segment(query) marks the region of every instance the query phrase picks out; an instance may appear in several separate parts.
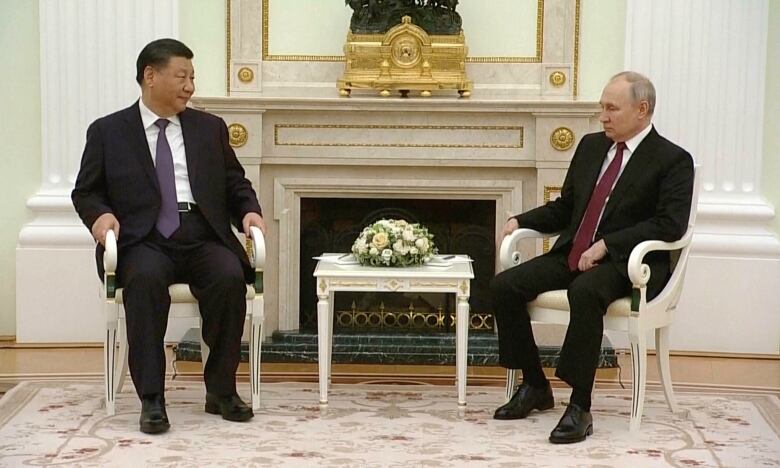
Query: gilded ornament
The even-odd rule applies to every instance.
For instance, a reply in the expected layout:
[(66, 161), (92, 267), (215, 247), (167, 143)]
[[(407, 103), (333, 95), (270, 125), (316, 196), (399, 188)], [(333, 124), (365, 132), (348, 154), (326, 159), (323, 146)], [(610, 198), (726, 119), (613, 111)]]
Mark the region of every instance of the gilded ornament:
[(250, 68), (246, 67), (242, 67), (238, 72), (238, 77), (240, 81), (244, 83), (248, 83), (252, 81), (254, 77), (254, 73)]
[[(336, 84), (340, 96), (348, 97), (354, 89), (376, 89), (382, 97), (389, 97), (396, 93), (402, 97), (408, 97), (411, 92), (419, 92), (421, 97), (430, 97), (433, 90), (456, 90), (462, 98), (471, 96), (472, 82), (466, 76), (466, 61), (467, 49), (459, 21), (455, 21), (455, 33), (444, 34), (438, 33), (430, 34), (423, 28), (413, 23), (411, 15), (403, 16), (400, 24), (389, 25), (397, 20), (397, 12), (391, 11), (389, 1), (384, 4), (356, 0), (348, 3), (354, 10), (352, 29), (348, 32), (345, 47), (345, 72)], [(440, 4), (435, 8), (422, 8), (413, 2), (409, 3), (408, 8), (428, 14), (442, 15), (449, 20), (460, 19), (453, 11), (457, 2), (449, 1), (446, 8)], [(436, 21), (430, 26), (434, 31), (448, 23), (444, 21)], [(387, 10), (380, 16), (379, 11), (371, 13), (368, 5)], [(430, 20), (425, 14), (418, 18), (425, 24)]]
[(574, 133), (569, 128), (563, 127), (557, 127), (552, 133), (550, 139), (551, 144), (556, 150), (563, 151), (567, 150), (573, 146), (574, 140)]
[(550, 83), (555, 87), (560, 87), (564, 85), (566, 81), (566, 77), (564, 73), (560, 71), (556, 71), (550, 74), (549, 79)]
[(237, 148), (242, 146), (246, 144), (248, 140), (248, 132), (246, 128), (242, 125), (238, 123), (233, 123), (228, 126), (229, 139), (229, 143), (232, 147)]

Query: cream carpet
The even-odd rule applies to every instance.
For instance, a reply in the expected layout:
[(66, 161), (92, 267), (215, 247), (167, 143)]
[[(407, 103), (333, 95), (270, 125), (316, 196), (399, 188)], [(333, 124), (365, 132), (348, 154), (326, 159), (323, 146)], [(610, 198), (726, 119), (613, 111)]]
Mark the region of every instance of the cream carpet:
[[(584, 443), (566, 446), (549, 445), (547, 436), (563, 412), (563, 403), (568, 400), (568, 391), (556, 391), (557, 408), (519, 421), (496, 421), (491, 418), (494, 408), (503, 401), (501, 388), (469, 387), (467, 410), (458, 412), (455, 387), (392, 385), (333, 385), (327, 408), (318, 407), (316, 383), (263, 383), (261, 409), (250, 423), (231, 423), (203, 412), (204, 394), (202, 383), (172, 383), (166, 394), (172, 430), (161, 436), (148, 436), (137, 431), (139, 402), (129, 388), (118, 396), (116, 417), (105, 416), (100, 382), (85, 381), (30, 381), (16, 386), (0, 400), (0, 466), (23, 466), (202, 467), (206, 466), (277, 467), (484, 467), (645, 467), (668, 466), (691, 467), (743, 467), (780, 466), (780, 401), (777, 395), (757, 393), (679, 393), (681, 413), (670, 414), (661, 393), (649, 391), (641, 433), (634, 435), (627, 433), (630, 396), (626, 390), (597, 390), (594, 399), (595, 434)], [(246, 396), (246, 384), (239, 389)]]

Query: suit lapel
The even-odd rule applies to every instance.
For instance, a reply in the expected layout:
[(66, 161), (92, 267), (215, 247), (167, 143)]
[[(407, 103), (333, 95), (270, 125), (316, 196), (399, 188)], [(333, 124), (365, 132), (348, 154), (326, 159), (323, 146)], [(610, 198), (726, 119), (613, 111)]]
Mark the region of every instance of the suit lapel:
[(125, 110), (124, 117), (126, 125), (122, 128), (130, 147), (130, 152), (133, 157), (137, 158), (139, 163), (155, 188), (159, 193), (159, 185), (147, 140), (145, 130), (142, 123), (138, 102)]
[(195, 113), (188, 109), (186, 109), (178, 115), (182, 128), (187, 166), (187, 170), (191, 188), (194, 196), (195, 188), (195, 183), (197, 172), (198, 150), (201, 146), (199, 143), (199, 133), (197, 121), (194, 117)]
[(645, 173), (645, 169), (647, 165), (652, 159), (652, 150), (655, 146), (653, 142), (658, 133), (653, 128), (650, 133), (644, 138), (630, 158), (611, 193), (602, 216), (602, 220), (606, 219), (624, 197), (626, 193), (639, 177)]
[(590, 159), (583, 169), (583, 173), (577, 176), (578, 180), (582, 180), (583, 184), (577, 184), (581, 187), (578, 191), (580, 196), (576, 196), (575, 217), (578, 221), (577, 226), (580, 223), (588, 204), (596, 183), (608, 151), (612, 144), (611, 140), (604, 138), (603, 141), (597, 142), (594, 149), (590, 154)]

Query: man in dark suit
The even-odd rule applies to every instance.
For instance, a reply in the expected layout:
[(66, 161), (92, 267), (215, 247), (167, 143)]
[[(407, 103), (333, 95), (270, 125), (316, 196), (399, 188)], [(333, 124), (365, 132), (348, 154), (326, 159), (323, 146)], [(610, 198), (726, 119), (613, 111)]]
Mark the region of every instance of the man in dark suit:
[(138, 54), (136, 80), (141, 88), (141, 99), (128, 108), (96, 120), (87, 130), (87, 140), (72, 198), (77, 212), (97, 242), (98, 271), (102, 278), (102, 253), (107, 231), (112, 229), (118, 238), (119, 260), (116, 277), (123, 288), (129, 348), (129, 363), (132, 379), (142, 404), (139, 429), (146, 433), (161, 433), (169, 428), (164, 396), (165, 350), (163, 341), (170, 307), (169, 284), (186, 281), (199, 303), (203, 337), (211, 352), (203, 373), (206, 387), (206, 412), (220, 415), (228, 421), (246, 421), (253, 417), (253, 411), (237, 396), (235, 376), (240, 356), (240, 344), (246, 310), (246, 282), (251, 281), (253, 273), (244, 250), (230, 228), (232, 219), (249, 235), (251, 226), (266, 229), (255, 193), (229, 143), (226, 125), (219, 117), (185, 107), (194, 92), (193, 52), (180, 42), (169, 38), (151, 42)]
[[(573, 387), (570, 404), (549, 438), (552, 443), (580, 442), (592, 433), (591, 396), (603, 332), (603, 316), (612, 301), (629, 295), (631, 287), (627, 270), (627, 262), (632, 249), (642, 241), (653, 239), (672, 241), (679, 239), (687, 228), (693, 185), (693, 160), (687, 152), (659, 135), (650, 123), (655, 104), (655, 89), (647, 78), (635, 72), (623, 72), (614, 76), (602, 91), (600, 119), (605, 131), (584, 136), (576, 149), (558, 199), (509, 219), (503, 229), (503, 237), (521, 227), (549, 233), (560, 232), (560, 237), (549, 252), (498, 274), (490, 284), (498, 330), (500, 363), (505, 368), (522, 369), (523, 381), (509, 401), (495, 411), (495, 419), (523, 419), (533, 410), (546, 410), (554, 407), (552, 389), (542, 369), (526, 306), (541, 293), (550, 290), (567, 289), (571, 318), (561, 350), (556, 376)], [(667, 252), (653, 252), (644, 259), (651, 269), (648, 299), (660, 293), (670, 273), (670, 258)]]

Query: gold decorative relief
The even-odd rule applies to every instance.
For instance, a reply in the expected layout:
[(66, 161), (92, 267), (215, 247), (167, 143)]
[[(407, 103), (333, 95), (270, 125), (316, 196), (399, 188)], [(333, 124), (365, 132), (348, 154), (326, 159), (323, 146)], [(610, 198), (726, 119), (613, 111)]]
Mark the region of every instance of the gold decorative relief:
[[(491, 149), (524, 149), (524, 127), (520, 126), (464, 125), (396, 125), (374, 124), (319, 124), (297, 123), (280, 123), (274, 125), (274, 146), (365, 147), (418, 148), (468, 148)], [(389, 143), (369, 141), (297, 141), (284, 138), (281, 132), (288, 129), (307, 129), (334, 130), (339, 131), (343, 139), (343, 130), (379, 130), (400, 131), (405, 132), (399, 138), (399, 142)], [(430, 131), (428, 130), (462, 132), (472, 131), (497, 132), (510, 132), (514, 141), (506, 144), (441, 143), (406, 143), (410, 140), (409, 133), (413, 131)]]
[(238, 72), (237, 75), (240, 81), (244, 83), (250, 83), (254, 78), (254, 73), (250, 68), (246, 67), (242, 67)]
[(366, 287), (373, 288), (377, 286), (377, 282), (368, 280), (331, 280), (330, 283), (331, 287), (335, 286), (342, 287)]
[(410, 284), (411, 287), (424, 287), (447, 288), (457, 288), (457, 282), (451, 281), (411, 281)]
[(228, 126), (229, 139), (229, 143), (232, 147), (237, 148), (242, 146), (246, 144), (248, 140), (248, 132), (246, 128), (242, 125), (238, 123), (233, 123)]
[(557, 127), (552, 133), (550, 138), (550, 142), (553, 148), (560, 151), (565, 151), (572, 147), (574, 140), (574, 133), (569, 128), (565, 127)]
[(563, 72), (559, 71), (552, 72), (549, 77), (549, 80), (552, 86), (556, 87), (560, 87), (564, 85), (566, 81), (566, 76)]

